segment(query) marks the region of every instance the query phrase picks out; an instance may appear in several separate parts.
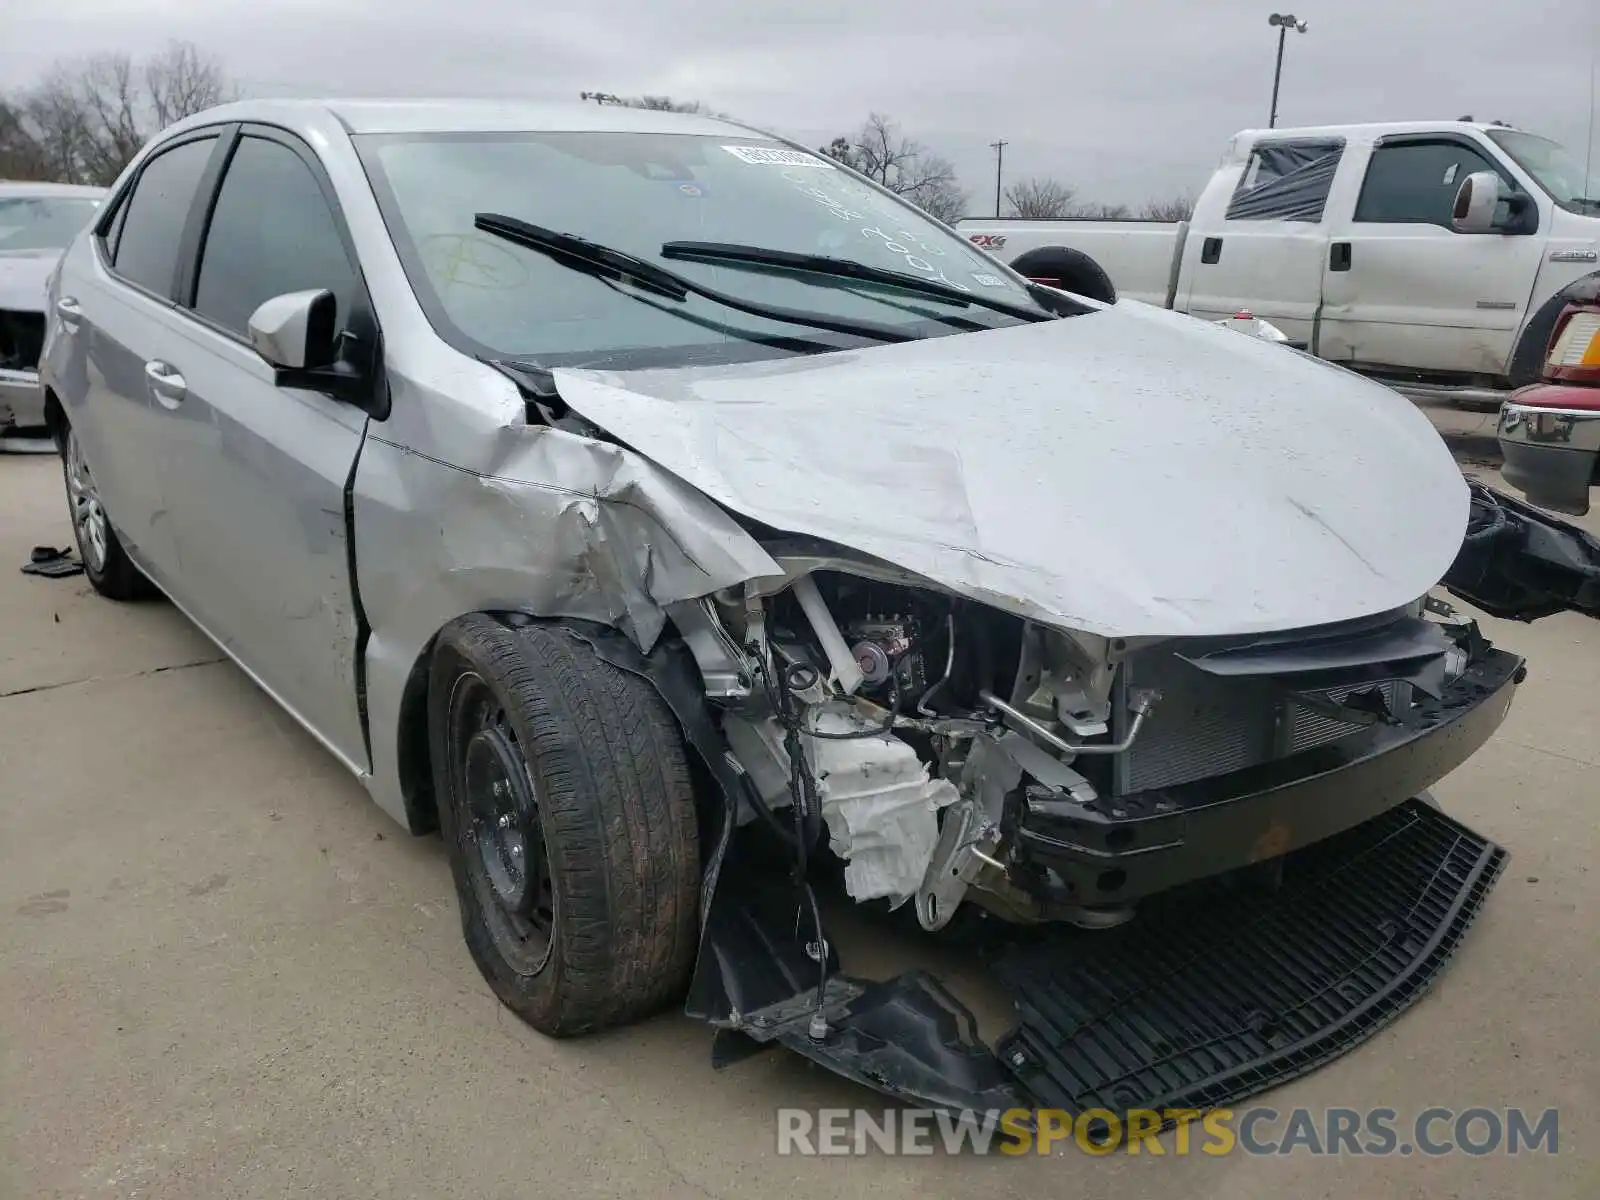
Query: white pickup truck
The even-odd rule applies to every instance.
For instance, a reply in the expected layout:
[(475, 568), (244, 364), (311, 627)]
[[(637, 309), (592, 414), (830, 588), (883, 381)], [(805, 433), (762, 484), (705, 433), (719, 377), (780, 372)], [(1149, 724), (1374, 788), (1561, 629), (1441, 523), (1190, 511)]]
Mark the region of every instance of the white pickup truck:
[(1572, 288), (1600, 272), (1600, 196), (1573, 155), (1551, 140), (1504, 126), (1461, 122), (1411, 122), (1244, 131), (1233, 137), (1188, 221), (968, 219), (957, 226), (971, 241), (1030, 277), (1096, 298), (1127, 297), (1217, 321), (1246, 310), (1282, 329), (1292, 344), (1390, 383), (1415, 398), (1440, 394), (1475, 407), (1499, 402), (1507, 390), (1536, 380), (1554, 325)]

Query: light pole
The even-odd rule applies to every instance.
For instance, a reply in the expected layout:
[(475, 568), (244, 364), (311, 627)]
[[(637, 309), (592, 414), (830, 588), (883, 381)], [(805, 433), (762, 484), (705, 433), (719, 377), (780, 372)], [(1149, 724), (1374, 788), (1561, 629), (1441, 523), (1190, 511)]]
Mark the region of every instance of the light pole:
[(1305, 33), (1308, 27), (1306, 22), (1299, 20), (1292, 14), (1282, 14), (1274, 13), (1269, 18), (1269, 26), (1279, 29), (1279, 35), (1273, 86), (1269, 128), (1275, 127), (1278, 108), (1278, 102), (1285, 45), (1286, 35), (1291, 28), (1300, 33)]
[(995, 198), (995, 219), (999, 219), (1001, 215), (1003, 152), (1004, 148), (1008, 143), (1003, 139), (989, 145), (997, 151)]

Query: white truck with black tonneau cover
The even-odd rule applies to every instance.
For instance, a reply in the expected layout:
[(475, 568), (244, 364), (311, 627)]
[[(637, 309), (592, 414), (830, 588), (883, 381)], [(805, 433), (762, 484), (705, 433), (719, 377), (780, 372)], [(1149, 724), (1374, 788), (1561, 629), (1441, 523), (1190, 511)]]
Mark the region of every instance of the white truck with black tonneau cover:
[(1414, 398), (1441, 394), (1471, 405), (1498, 404), (1510, 390), (1536, 380), (1554, 327), (1574, 288), (1600, 276), (1600, 195), (1574, 156), (1554, 141), (1510, 127), (1469, 122), (1408, 122), (1243, 131), (1232, 138), (1188, 221), (968, 219), (957, 226), (969, 239), (1029, 277), (1098, 299), (1119, 296), (1218, 321), (1246, 310), (1280, 328), (1301, 348), (1390, 383)]

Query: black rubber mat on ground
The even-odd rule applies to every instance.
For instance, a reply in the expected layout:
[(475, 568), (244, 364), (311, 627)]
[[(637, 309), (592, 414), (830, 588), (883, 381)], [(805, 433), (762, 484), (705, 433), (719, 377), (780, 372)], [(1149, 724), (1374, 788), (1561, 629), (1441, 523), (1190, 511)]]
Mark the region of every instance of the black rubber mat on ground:
[(1351, 1049), (1401, 1014), (1442, 971), (1503, 868), (1508, 853), (1424, 803), (1414, 800), (1346, 833), (1285, 859), (1282, 890), (1269, 898), (1247, 889), (1201, 900), (1157, 920), (1083, 937), (1054, 937), (1006, 953), (997, 965), (1001, 980), (1018, 1001), (1020, 1026), (995, 1047), (998, 1058), (1041, 1106), (1071, 1110), (1204, 1109), (1233, 1104), (1300, 1075)]
[(63, 577), (84, 572), (83, 565), (71, 557), (70, 551), (44, 546), (34, 547), (30, 557), (30, 561), (21, 567), (21, 572), (46, 577)]

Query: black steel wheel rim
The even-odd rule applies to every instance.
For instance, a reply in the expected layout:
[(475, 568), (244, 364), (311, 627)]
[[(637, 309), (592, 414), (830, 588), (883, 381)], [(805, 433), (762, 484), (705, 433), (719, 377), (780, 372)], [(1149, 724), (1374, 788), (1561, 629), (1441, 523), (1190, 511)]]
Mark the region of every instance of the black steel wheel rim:
[(554, 897), (534, 775), (507, 712), (491, 688), (477, 675), (465, 675), (457, 681), (450, 704), (449, 736), (450, 768), (459, 837), (469, 878), (489, 932), (501, 957), (520, 974), (531, 975), (542, 969), (549, 958), (554, 924)]

